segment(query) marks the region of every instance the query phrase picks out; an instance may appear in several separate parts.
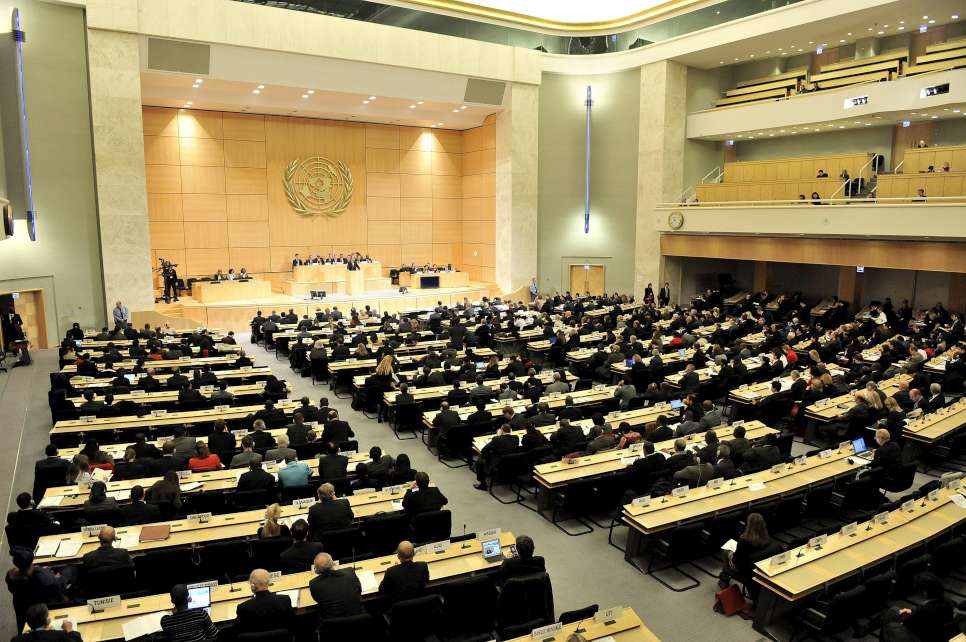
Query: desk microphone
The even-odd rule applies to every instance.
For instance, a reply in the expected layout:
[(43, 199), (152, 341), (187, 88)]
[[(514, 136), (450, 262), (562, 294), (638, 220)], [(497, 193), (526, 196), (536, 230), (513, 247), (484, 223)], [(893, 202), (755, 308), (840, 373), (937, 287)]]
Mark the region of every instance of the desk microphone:
[(574, 633), (577, 634), (586, 632), (586, 629), (582, 628), (581, 627), (586, 620), (594, 616), (590, 616), (584, 618), (578, 622), (577, 628), (575, 628)]
[(226, 572), (224, 575), (229, 582), (230, 586), (230, 593), (239, 592), (241, 591), (241, 588), (235, 588), (233, 584), (233, 582), (229, 576), (230, 575)]
[(466, 525), (464, 522), (463, 527), (462, 541), (461, 550), (470, 548), (470, 546), (467, 542), (465, 537), (466, 533)]
[(351, 548), (351, 567), (354, 571), (355, 569), (355, 551), (354, 544)]

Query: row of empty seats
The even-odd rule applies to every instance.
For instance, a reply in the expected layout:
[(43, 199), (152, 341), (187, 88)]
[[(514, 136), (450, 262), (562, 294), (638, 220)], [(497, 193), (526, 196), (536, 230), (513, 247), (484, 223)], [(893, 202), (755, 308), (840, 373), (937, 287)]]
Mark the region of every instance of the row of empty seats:
[(966, 36), (945, 42), (932, 44), (927, 46), (924, 53), (916, 58), (915, 64), (907, 67), (904, 75), (913, 75), (925, 73), (966, 67)]

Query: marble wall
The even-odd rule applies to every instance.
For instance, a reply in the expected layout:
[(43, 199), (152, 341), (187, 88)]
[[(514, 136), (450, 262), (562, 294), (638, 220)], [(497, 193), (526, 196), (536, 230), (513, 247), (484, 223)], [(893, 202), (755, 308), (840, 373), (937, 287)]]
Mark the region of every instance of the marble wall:
[(513, 83), (506, 88), (510, 95), (505, 101), (506, 109), (497, 116), (496, 137), (496, 283), (504, 293), (515, 292), (527, 286), (531, 278), (537, 275), (538, 239), (537, 229), (538, 207), (538, 119), (539, 91), (536, 85)]
[(90, 79), (90, 98), (96, 172), (96, 185), (104, 283), (105, 307), (110, 310), (117, 300), (123, 301), (131, 311), (153, 309), (152, 269), (148, 219), (141, 110), (138, 35), (90, 29), (87, 36)]
[(644, 65), (641, 70), (640, 95), (640, 118), (638, 142), (638, 185), (634, 293), (641, 296), (647, 283), (653, 283), (656, 291), (659, 283), (670, 281), (673, 301), (677, 301), (681, 278), (679, 261), (662, 259), (660, 249), (660, 235), (656, 227), (664, 213), (657, 213), (654, 208), (657, 203), (676, 201), (683, 188), (684, 153), (687, 91), (687, 67), (676, 62), (663, 61)]

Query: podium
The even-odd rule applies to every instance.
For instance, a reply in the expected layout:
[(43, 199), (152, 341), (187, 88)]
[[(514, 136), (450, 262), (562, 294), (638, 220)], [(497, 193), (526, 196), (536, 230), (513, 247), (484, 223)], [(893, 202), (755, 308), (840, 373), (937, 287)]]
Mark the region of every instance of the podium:
[(345, 282), (345, 293), (351, 295), (361, 294), (365, 292), (365, 273), (361, 270), (356, 270), (354, 271), (346, 271)]

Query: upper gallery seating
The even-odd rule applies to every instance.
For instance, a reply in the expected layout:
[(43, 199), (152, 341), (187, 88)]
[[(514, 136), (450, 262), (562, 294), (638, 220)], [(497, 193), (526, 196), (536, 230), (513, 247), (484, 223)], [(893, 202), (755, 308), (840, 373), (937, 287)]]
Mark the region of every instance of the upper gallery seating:
[(904, 75), (911, 75), (966, 67), (966, 37), (939, 43), (932, 44), (927, 46), (924, 53), (916, 58), (915, 64), (907, 67)]

